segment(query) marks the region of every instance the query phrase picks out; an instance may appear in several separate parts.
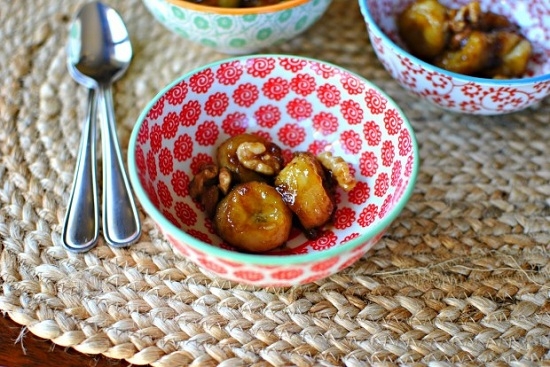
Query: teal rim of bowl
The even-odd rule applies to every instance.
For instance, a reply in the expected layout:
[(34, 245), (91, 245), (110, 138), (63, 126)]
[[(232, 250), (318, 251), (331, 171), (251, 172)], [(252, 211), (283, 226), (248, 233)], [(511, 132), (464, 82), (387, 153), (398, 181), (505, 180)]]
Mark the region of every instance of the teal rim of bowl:
[[(389, 227), (400, 214), (408, 202), (415, 188), (420, 165), (420, 161), (418, 144), (414, 130), (408, 118), (400, 107), (389, 95), (367, 79), (342, 67), (332, 63), (312, 58), (292, 55), (278, 54), (256, 54), (222, 59), (196, 68), (182, 75), (163, 88), (146, 106), (140, 114), (133, 129), (128, 146), (128, 165), (129, 177), (134, 191), (143, 208), (159, 226), (165, 228), (175, 238), (207, 254), (236, 262), (263, 265), (289, 265), (321, 261), (326, 259), (352, 250), (375, 236)], [(205, 243), (187, 233), (167, 219), (153, 204), (146, 193), (139, 180), (135, 164), (135, 151), (138, 132), (148, 112), (163, 95), (169, 90), (183, 80), (202, 70), (233, 61), (244, 61), (258, 58), (291, 58), (320, 63), (346, 72), (362, 81), (366, 85), (374, 89), (387, 99), (403, 118), (403, 122), (409, 131), (413, 148), (412, 152), (415, 163), (410, 176), (409, 184), (398, 202), (386, 216), (375, 224), (364, 229), (373, 235), (366, 238), (362, 235), (343, 243), (323, 251), (314, 253), (290, 255), (280, 255), (254, 254), (228, 250)]]
[(432, 69), (444, 75), (448, 75), (454, 78), (476, 83), (501, 86), (522, 85), (527, 85), (546, 81), (550, 80), (550, 74), (545, 74), (523, 78), (507, 79), (495, 79), (476, 77), (461, 74), (443, 69), (420, 59), (413, 55), (405, 49), (394, 42), (378, 25), (375, 21), (368, 7), (367, 3), (373, 0), (359, 0), (360, 9), (363, 16), (368, 27), (374, 28), (381, 36), (389, 44), (399, 53), (403, 54), (416, 62), (426, 69)]

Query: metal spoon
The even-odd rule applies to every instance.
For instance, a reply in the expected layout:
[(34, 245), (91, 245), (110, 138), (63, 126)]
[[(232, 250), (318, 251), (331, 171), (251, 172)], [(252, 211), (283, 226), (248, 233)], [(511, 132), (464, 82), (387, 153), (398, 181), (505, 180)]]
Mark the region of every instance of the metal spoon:
[(71, 197), (64, 226), (63, 241), (66, 248), (72, 251), (81, 252), (87, 251), (97, 243), (98, 223), (97, 196), (95, 168), (95, 108), (99, 107), (99, 116), (101, 121), (103, 164), (103, 202), (102, 209), (104, 238), (109, 245), (116, 247), (128, 246), (136, 241), (142, 232), (137, 210), (124, 167), (116, 132), (111, 84), (122, 76), (129, 66), (132, 56), (132, 49), (129, 36), (123, 20), (115, 10), (98, 1), (92, 1), (82, 7), (76, 16), (70, 30), (67, 52), (68, 58), (67, 62), (70, 73), (77, 82), (91, 89), (89, 97), (88, 108)]

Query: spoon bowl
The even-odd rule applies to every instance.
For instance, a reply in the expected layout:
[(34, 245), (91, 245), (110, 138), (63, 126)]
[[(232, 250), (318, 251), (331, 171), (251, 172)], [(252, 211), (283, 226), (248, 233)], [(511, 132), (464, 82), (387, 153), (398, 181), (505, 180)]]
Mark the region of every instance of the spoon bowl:
[(99, 107), (98, 116), (101, 120), (103, 163), (103, 234), (107, 243), (112, 246), (119, 247), (127, 246), (135, 242), (141, 233), (141, 227), (137, 210), (124, 167), (116, 133), (111, 84), (122, 76), (128, 68), (133, 54), (129, 34), (121, 17), (114, 9), (98, 1), (93, 1), (84, 5), (77, 14), (70, 30), (67, 51), (67, 63), (69, 72), (76, 81), (91, 90), (89, 99), (87, 116), (84, 128), (72, 193), (66, 216), (63, 238), (65, 247), (72, 251), (83, 252), (94, 246), (97, 238), (97, 190), (95, 186), (95, 109)]
[(99, 83), (111, 83), (119, 79), (129, 67), (133, 53), (128, 31), (120, 15), (112, 8), (98, 1), (93, 1), (83, 6), (77, 15), (71, 28), (68, 47), (68, 69), (72, 76), (80, 83), (88, 87), (95, 87)]

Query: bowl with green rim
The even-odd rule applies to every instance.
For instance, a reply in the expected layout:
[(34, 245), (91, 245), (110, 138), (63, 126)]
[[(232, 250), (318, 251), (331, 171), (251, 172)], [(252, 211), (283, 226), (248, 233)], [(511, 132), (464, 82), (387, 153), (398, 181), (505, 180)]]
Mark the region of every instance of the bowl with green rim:
[[(386, 93), (364, 78), (341, 67), (323, 61), (288, 55), (261, 54), (228, 58), (196, 69), (178, 78), (158, 93), (141, 112), (130, 138), (128, 152), (128, 171), (137, 199), (177, 254), (182, 255), (213, 276), (256, 286), (290, 286), (312, 282), (327, 277), (352, 265), (367, 253), (399, 217), (414, 189), (420, 163), (414, 131), (405, 114)], [(341, 158), (353, 180), (354, 185), (333, 187), (330, 192), (332, 203), (330, 220), (316, 228), (315, 237), (298, 226), (291, 228), (281, 246), (266, 252), (253, 253), (240, 250), (221, 238), (212, 217), (208, 215), (204, 203), (192, 195), (192, 183), (206, 165), (219, 164), (218, 149), (223, 142), (242, 134), (249, 134), (268, 144), (276, 144), (287, 167), (297, 153), (306, 152), (316, 157), (328, 154)], [(339, 177), (338, 170), (329, 166), (325, 177)], [(309, 208), (322, 208), (320, 200)], [(261, 237), (263, 232), (251, 232), (251, 236)]]
[(226, 54), (239, 55), (255, 52), (269, 46), (283, 43), (301, 34), (321, 18), (329, 6), (332, 0), (284, 0), (277, 4), (253, 7), (234, 8), (202, 5), (191, 1), (183, 0), (142, 0), (146, 7), (157, 21), (171, 31), (193, 42)]

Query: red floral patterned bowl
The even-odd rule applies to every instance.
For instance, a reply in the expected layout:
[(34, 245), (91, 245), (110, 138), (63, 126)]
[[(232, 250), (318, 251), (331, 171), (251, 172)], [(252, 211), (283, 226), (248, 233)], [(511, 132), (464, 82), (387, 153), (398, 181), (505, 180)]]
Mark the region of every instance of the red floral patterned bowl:
[[(528, 66), (528, 71), (525, 77), (520, 79), (506, 79), (502, 80), (471, 77), (450, 72), (422, 61), (408, 53), (398, 36), (396, 18), (413, 0), (358, 0), (365, 20), (371, 43), (377, 56), (383, 65), (402, 87), (427, 100), (445, 109), (458, 112), (482, 115), (497, 115), (518, 111), (533, 105), (550, 94), (550, 2), (543, 0), (522, 1), (514, 0), (479, 0), (482, 10), (494, 12), (505, 16), (520, 27), (522, 34), (533, 44), (533, 55)], [(453, 8), (470, 3), (473, 0), (439, 0), (443, 5)]]
[[(311, 59), (282, 55), (258, 55), (228, 59), (203, 67), (184, 75), (161, 91), (141, 113), (130, 139), (128, 164), (131, 181), (137, 197), (145, 210), (175, 249), (201, 267), (220, 277), (242, 283), (264, 286), (287, 286), (305, 283), (326, 277), (351, 265), (360, 258), (377, 242), (403, 209), (413, 190), (419, 165), (418, 149), (411, 125), (399, 107), (383, 92), (363, 78), (332, 64)], [(285, 247), (263, 254), (242, 253), (223, 242), (215, 233), (211, 222), (200, 207), (189, 197), (188, 184), (203, 162), (214, 162), (216, 148), (227, 138), (245, 132), (258, 134), (278, 144), (287, 158), (296, 151), (309, 151), (316, 154), (326, 150), (347, 160), (358, 183), (351, 192), (337, 191), (337, 208), (333, 223), (322, 229), (320, 238), (309, 240), (298, 230), (293, 231)]]

